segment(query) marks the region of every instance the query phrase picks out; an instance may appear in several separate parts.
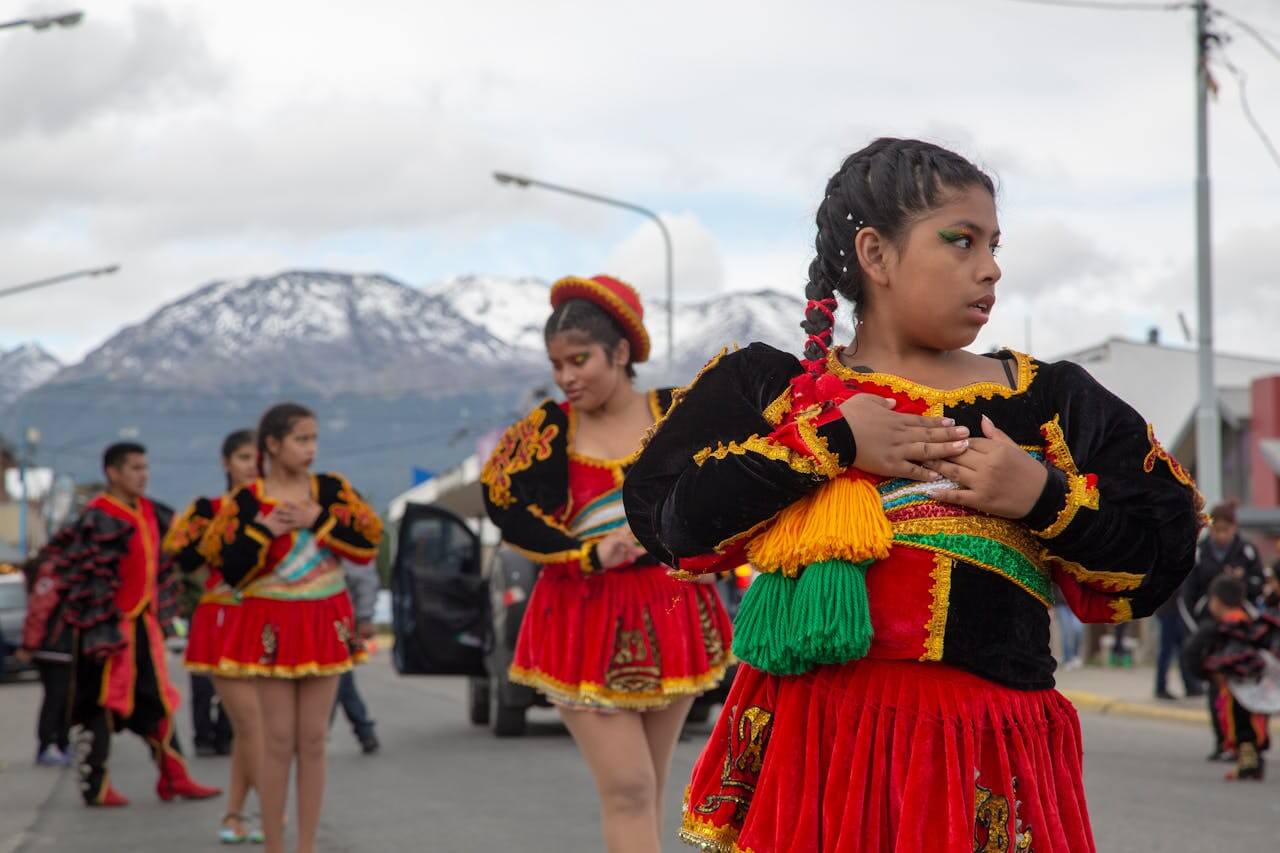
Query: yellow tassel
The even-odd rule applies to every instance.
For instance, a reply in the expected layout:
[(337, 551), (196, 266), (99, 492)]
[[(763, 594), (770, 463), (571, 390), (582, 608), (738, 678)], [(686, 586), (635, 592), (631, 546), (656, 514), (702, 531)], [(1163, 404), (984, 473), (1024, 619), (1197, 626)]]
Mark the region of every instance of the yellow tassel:
[(781, 512), (775, 521), (748, 544), (747, 555), (753, 565), (765, 572), (779, 571), (793, 578), (808, 564), (832, 560), (846, 560), (854, 563), (887, 557), (893, 533), (891, 526), (883, 511), (878, 491), (866, 480), (839, 476)]

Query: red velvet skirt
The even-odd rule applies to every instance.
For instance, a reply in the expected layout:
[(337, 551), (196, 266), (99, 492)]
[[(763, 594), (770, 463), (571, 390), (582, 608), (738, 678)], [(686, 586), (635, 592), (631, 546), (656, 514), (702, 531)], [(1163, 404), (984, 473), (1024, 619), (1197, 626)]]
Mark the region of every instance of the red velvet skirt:
[(1083, 791), (1081, 738), (1076, 710), (1058, 691), (1016, 691), (942, 664), (870, 659), (792, 677), (774, 677), (742, 665), (712, 736), (695, 767), (686, 797), (681, 838), (705, 851), (753, 851), (759, 853), (923, 853), (927, 851), (1081, 853), (1095, 850)]
[(281, 678), (299, 678), (341, 674), (366, 657), (356, 631), (352, 603), (347, 591), (343, 590), (326, 598), (302, 600), (284, 600), (246, 595), (238, 607), (228, 607), (227, 611), (235, 610), (234, 626), (224, 629), (217, 665), (206, 671), (212, 674), (229, 677), (259, 676)]
[(223, 655), (223, 645), (227, 637), (237, 633), (241, 609), (239, 604), (210, 600), (201, 600), (192, 615), (188, 633), (186, 650), (184, 658), (186, 667), (192, 672), (209, 675), (219, 675), (218, 668)]
[(645, 710), (665, 707), (677, 697), (705, 692), (721, 682), (730, 661), (731, 624), (714, 586), (674, 580), (663, 566), (617, 569), (585, 576), (575, 568), (553, 565), (543, 568), (528, 602), (510, 672), (511, 680), (537, 688), (557, 704), (584, 708)]

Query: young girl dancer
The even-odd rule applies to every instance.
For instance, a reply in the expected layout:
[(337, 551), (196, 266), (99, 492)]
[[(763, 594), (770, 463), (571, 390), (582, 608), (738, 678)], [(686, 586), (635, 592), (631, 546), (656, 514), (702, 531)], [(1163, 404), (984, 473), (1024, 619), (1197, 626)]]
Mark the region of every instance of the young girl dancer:
[(341, 567), (342, 559), (364, 564), (375, 558), (382, 521), (341, 475), (309, 473), (317, 447), (318, 427), (312, 411), (294, 403), (273, 406), (264, 415), (257, 431), (261, 478), (229, 495), (202, 538), (200, 552), (243, 597), (236, 632), (225, 641), (219, 670), (231, 677), (253, 677), (263, 722), (265, 745), (258, 781), (267, 851), (282, 853), (285, 803), (292, 764), (297, 763), (298, 853), (314, 852), (325, 781), (325, 741), (339, 676), (363, 656)]
[[(249, 792), (257, 787), (258, 766), (263, 749), (261, 714), (253, 682), (227, 673), (236, 667), (223, 664), (223, 643), (226, 637), (236, 635), (240, 600), (216, 568), (208, 568), (204, 584), (204, 592), (192, 615), (185, 657), (186, 665), (191, 674), (210, 677), (222, 707), (231, 720), (234, 734), (227, 807), (219, 832), (219, 840), (226, 845), (248, 841), (260, 843), (264, 840), (260, 830), (246, 829), (245, 805)], [(164, 550), (175, 559), (180, 570), (188, 574), (196, 572), (206, 564), (199, 552), (201, 539), (224, 502), (224, 497), (201, 498), (195, 501), (171, 527), (164, 541)], [(258, 453), (253, 430), (238, 430), (226, 436), (220, 450), (229, 493), (252, 483), (258, 475)]]
[(633, 364), (646, 360), (650, 348), (639, 297), (628, 284), (599, 275), (593, 279), (565, 278), (553, 284), (545, 338), (555, 381), (567, 397), (566, 403), (545, 402), (508, 430), (481, 473), (488, 511), (510, 546), (543, 565), (523, 620), (510, 677), (540, 690), (553, 701), (587, 761), (598, 787), (606, 846), (609, 851), (659, 851), (661, 795), (677, 737), (694, 697), (722, 680), (728, 660), (729, 622), (713, 586), (684, 584), (668, 577), (668, 570), (636, 544), (623, 515), (622, 486), (643, 434), (671, 405), (671, 391), (635, 389)]
[[(817, 256), (809, 268), (805, 361), (758, 343), (714, 361), (660, 425), (626, 480), (627, 516), (642, 545), (664, 561), (692, 574), (747, 559), (760, 571), (736, 617), (734, 650), (745, 663), (688, 787), (682, 838), (712, 851), (1092, 851), (1094, 846), (1082, 788), (1080, 730), (1075, 710), (1054, 688), (1048, 614), (1054, 581), (1084, 622), (1118, 622), (1149, 614), (1178, 587), (1193, 558), (1198, 516), (1197, 494), (1186, 472), (1163, 450), (1142, 418), (1072, 362), (1044, 363), (1008, 350), (981, 356), (967, 352), (994, 305), (999, 234), (991, 180), (965, 159), (928, 143), (883, 138), (849, 157), (829, 183), (817, 213)], [(858, 325), (850, 347), (830, 347), (837, 293), (854, 304)]]

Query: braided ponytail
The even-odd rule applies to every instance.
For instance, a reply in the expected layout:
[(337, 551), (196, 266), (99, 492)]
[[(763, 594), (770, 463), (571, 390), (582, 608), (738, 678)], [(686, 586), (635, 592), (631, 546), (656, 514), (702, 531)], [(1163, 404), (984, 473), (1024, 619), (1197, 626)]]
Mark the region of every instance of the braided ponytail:
[(995, 190), (991, 178), (962, 156), (933, 144), (911, 139), (880, 138), (848, 157), (827, 183), (825, 196), (816, 213), (815, 256), (810, 266), (805, 292), (807, 300), (802, 327), (808, 335), (804, 349), (808, 372), (818, 372), (832, 343), (838, 295), (852, 302), (856, 316), (865, 308), (865, 277), (856, 254), (855, 237), (864, 227), (874, 227), (883, 238), (901, 245), (912, 222), (944, 203), (951, 194), (972, 186), (981, 186), (994, 196)]

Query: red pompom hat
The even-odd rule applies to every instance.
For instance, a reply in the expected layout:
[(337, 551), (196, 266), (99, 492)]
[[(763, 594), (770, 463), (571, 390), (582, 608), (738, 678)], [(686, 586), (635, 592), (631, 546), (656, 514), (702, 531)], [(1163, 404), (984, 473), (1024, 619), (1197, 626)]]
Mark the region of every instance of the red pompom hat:
[(621, 327), (631, 347), (632, 363), (646, 362), (650, 354), (650, 339), (643, 322), (643, 308), (638, 294), (632, 286), (618, 279), (603, 274), (589, 278), (570, 276), (559, 279), (551, 286), (550, 299), (553, 309), (572, 299), (582, 299), (593, 303), (610, 315)]

